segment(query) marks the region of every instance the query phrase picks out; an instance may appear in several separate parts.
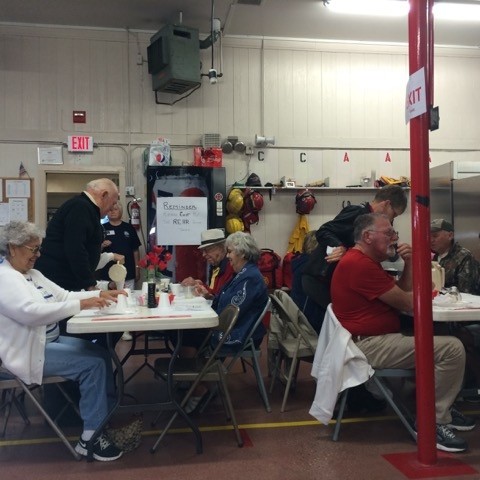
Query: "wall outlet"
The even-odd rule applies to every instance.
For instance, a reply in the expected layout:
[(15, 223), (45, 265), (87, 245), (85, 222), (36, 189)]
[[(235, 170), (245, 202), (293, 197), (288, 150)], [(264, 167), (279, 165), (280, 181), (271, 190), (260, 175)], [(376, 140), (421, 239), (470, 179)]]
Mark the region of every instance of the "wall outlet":
[(127, 186), (126, 189), (126, 195), (129, 196), (134, 196), (135, 194), (135, 190), (134, 186)]

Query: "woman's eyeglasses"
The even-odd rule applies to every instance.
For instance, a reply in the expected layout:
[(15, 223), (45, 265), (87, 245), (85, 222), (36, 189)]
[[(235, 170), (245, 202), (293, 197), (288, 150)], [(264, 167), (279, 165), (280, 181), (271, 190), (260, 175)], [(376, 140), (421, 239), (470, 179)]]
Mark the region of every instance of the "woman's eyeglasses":
[(31, 247), (27, 245), (22, 245), (22, 247), (27, 249), (35, 255), (40, 252), (41, 252), (41, 246)]

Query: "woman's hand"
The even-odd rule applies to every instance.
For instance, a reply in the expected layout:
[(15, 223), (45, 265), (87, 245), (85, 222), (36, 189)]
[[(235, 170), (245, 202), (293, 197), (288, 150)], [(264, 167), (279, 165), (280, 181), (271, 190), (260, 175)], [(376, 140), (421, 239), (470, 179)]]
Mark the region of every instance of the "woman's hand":
[(109, 302), (116, 302), (116, 299), (119, 294), (124, 294), (122, 295), (128, 296), (127, 292), (123, 290), (102, 290), (100, 293), (100, 297), (108, 301)]
[(108, 306), (110, 302), (107, 299), (99, 297), (91, 297), (89, 298), (80, 300), (80, 309), (83, 310), (85, 309), (100, 308)]

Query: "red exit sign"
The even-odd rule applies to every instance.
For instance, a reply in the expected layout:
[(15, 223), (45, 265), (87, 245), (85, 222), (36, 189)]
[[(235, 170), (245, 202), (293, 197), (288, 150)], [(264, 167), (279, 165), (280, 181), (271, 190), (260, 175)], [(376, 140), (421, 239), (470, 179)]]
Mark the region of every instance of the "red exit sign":
[(93, 136), (73, 135), (75, 136), (68, 136), (68, 152), (93, 152)]

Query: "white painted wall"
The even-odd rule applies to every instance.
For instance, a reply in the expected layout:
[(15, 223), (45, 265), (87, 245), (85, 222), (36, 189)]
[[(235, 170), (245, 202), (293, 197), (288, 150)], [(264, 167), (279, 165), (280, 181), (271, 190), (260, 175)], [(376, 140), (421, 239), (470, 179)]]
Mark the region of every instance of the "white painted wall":
[[(136, 65), (139, 52), (145, 59), (150, 33), (1, 25), (0, 30), (0, 161), (2, 176), (17, 176), (21, 160), (32, 178), (41, 173), (37, 160), (37, 146), (63, 144), (71, 133), (92, 134), (98, 146), (93, 154), (73, 155), (63, 151), (65, 168), (124, 167), (127, 185), (134, 185), (138, 195), (145, 196), (142, 153), (149, 142), (160, 136), (171, 139), (174, 164), (190, 164), (193, 159), (192, 146), (199, 144), (203, 133), (220, 133), (222, 139), (234, 134), (248, 144), (253, 144), (255, 134), (277, 137), (275, 146), (264, 149), (264, 161), (258, 161), (256, 149), (252, 157), (233, 153), (224, 157), (228, 183), (244, 180), (251, 171), (257, 173), (263, 182), (277, 182), (282, 176), (293, 178), (299, 184), (329, 177), (332, 188), (358, 183), (363, 175), (410, 176), (409, 131), (404, 121), (404, 98), (408, 69), (407, 47), (403, 46), (357, 45), (324, 42), (247, 38), (224, 38), (223, 76), (215, 86), (205, 81), (200, 89), (174, 106), (155, 105), (146, 63)], [(431, 166), (453, 160), (480, 160), (480, 128), (477, 119), (480, 103), (480, 52), (476, 50), (437, 48), (435, 59), (435, 104), (440, 106), (440, 130), (430, 134)], [(293, 192), (280, 192), (269, 201), (267, 194), (259, 225), (251, 229), (261, 247), (271, 247), (283, 255), (296, 220)], [(309, 218), (310, 227), (315, 228), (335, 215), (346, 200), (356, 203), (373, 198), (373, 191), (328, 190), (316, 193), (318, 203)], [(45, 191), (35, 189), (36, 222), (45, 225)], [(410, 240), (410, 218), (404, 214), (396, 223), (406, 240)], [(72, 123), (72, 110), (87, 110), (87, 124), (81, 125)], [(211, 53), (202, 50), (203, 63), (209, 66)], [(307, 162), (300, 162), (300, 153), (305, 153)], [(388, 151), (392, 162), (384, 162)], [(343, 160), (346, 151), (350, 162)]]

